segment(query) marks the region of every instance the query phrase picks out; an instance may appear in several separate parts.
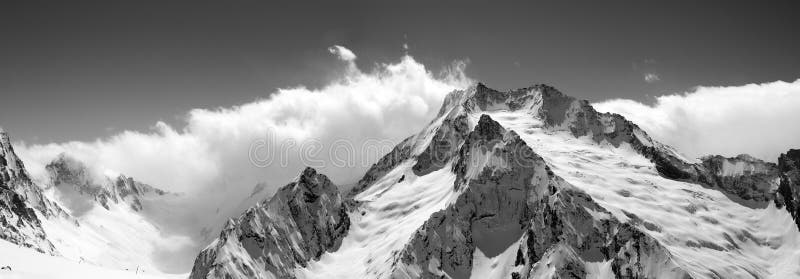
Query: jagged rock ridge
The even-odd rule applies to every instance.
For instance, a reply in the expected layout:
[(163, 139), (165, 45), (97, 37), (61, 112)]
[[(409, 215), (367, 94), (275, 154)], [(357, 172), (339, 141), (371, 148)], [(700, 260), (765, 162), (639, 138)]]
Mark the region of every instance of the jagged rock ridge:
[(294, 277), (293, 269), (304, 266), (309, 261), (318, 259), (325, 252), (337, 249), (350, 226), (350, 220), (345, 206), (336, 186), (325, 176), (308, 167), (302, 173), (297, 180), (283, 187), (268, 201), (249, 209), (237, 219), (228, 221), (218, 239), (200, 253), (195, 262), (190, 278), (289, 278)]
[(109, 203), (119, 203), (124, 202), (128, 204), (133, 210), (138, 211), (142, 210), (142, 199), (149, 195), (156, 195), (158, 196), (168, 194), (165, 191), (137, 181), (132, 178), (121, 174), (114, 177), (108, 177), (96, 178), (83, 163), (63, 153), (46, 166), (52, 185), (63, 192), (74, 192), (94, 200), (107, 210), (109, 209)]
[(40, 189), (33, 184), (22, 162), (15, 153), (9, 137), (4, 130), (0, 130), (0, 238), (19, 245), (31, 248), (43, 253), (58, 254), (52, 243), (48, 239), (42, 227), (41, 221), (34, 210), (33, 206), (37, 206), (45, 213), (52, 212), (51, 208), (56, 208), (44, 198)]

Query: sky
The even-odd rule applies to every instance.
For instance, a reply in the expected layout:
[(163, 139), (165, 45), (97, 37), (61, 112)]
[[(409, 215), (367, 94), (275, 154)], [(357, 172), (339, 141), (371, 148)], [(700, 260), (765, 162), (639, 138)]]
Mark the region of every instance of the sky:
[(187, 112), (195, 108), (225, 108), (267, 98), (279, 89), (303, 85), (317, 89), (340, 77), (340, 62), (326, 50), (333, 45), (343, 45), (358, 55), (357, 66), (368, 71), (380, 63), (393, 63), (407, 53), (434, 72), (456, 61), (467, 61), (466, 76), (499, 89), (512, 89), (536, 83), (548, 83), (573, 96), (596, 102), (620, 98), (651, 104), (661, 95), (688, 91), (698, 86), (731, 86), (778, 81), (792, 82), (800, 76), (800, 36), (795, 35), (800, 18), (795, 15), (796, 1), (747, 2), (743, 1), (604, 1), (602, 5), (588, 5), (574, 1), (528, 1), (516, 2), (462, 1), (406, 2), (340, 1), (327, 3), (259, 1), (2, 1), (0, 15), (0, 124), (18, 140), (38, 144), (107, 138), (126, 130), (150, 131), (158, 120), (177, 127), (187, 124)]

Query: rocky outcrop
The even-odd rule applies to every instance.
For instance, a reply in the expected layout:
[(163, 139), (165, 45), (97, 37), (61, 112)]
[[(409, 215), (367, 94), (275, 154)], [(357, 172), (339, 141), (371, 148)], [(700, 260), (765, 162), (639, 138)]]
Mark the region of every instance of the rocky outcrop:
[(306, 266), (308, 261), (318, 259), (324, 252), (338, 249), (342, 239), (348, 231), (350, 223), (346, 207), (335, 185), (325, 176), (308, 167), (302, 173), (297, 180), (283, 187), (270, 199), (249, 209), (237, 219), (228, 222), (217, 240), (201, 252), (195, 261), (190, 278), (294, 278), (293, 268)]
[(41, 225), (41, 221), (33, 208), (39, 207), (41, 215), (55, 214), (61, 209), (48, 201), (43, 195), (40, 188), (32, 182), (22, 162), (15, 153), (8, 136), (4, 131), (0, 130), (0, 238), (18, 245), (31, 248), (43, 253), (58, 254), (52, 243), (48, 239)]
[(780, 155), (778, 162), (778, 167), (780, 174), (780, 184), (778, 190), (780, 197), (779, 199), (794, 219), (799, 230), (800, 228), (800, 150), (796, 149), (791, 149), (786, 153)]
[(432, 215), (397, 256), (393, 277), (428, 278), (470, 278), (473, 266), (473, 256), (478, 249), (487, 257), (492, 258), (509, 249), (516, 252), (516, 259), (513, 264), (511, 278), (586, 278), (586, 262), (612, 261), (612, 269), (616, 278), (655, 278), (662, 272), (671, 272), (678, 277), (687, 276), (672, 260), (668, 252), (639, 228), (642, 224), (622, 224), (587, 195), (555, 176), (542, 159), (537, 155), (513, 132), (508, 132), (484, 114), (460, 150), (458, 160), (453, 168), (458, 177), (455, 188), (464, 190), (457, 201), (446, 209)]
[(757, 159), (748, 155), (743, 154), (735, 157), (729, 158), (717, 155), (702, 157), (702, 165), (704, 169), (709, 175), (710, 179), (709, 183), (723, 192), (730, 194), (744, 202), (751, 202), (753, 206), (764, 207), (770, 202), (774, 201), (779, 179), (779, 174), (777, 165)]
[(459, 114), (452, 117), (445, 118), (437, 128), (426, 148), (418, 155), (416, 163), (412, 168), (415, 174), (419, 176), (423, 176), (427, 174), (440, 169), (446, 165), (459, 149), (461, 144), (464, 140), (464, 136), (468, 134), (469, 126), (467, 116), (463, 114)]
[(65, 154), (60, 154), (58, 157), (46, 166), (52, 185), (60, 191), (67, 193), (74, 193), (96, 201), (99, 205), (108, 210), (111, 203), (125, 203), (129, 205), (131, 209), (138, 211), (142, 210), (142, 200), (148, 196), (154, 195), (159, 196), (167, 194), (167, 192), (137, 181), (130, 177), (123, 175), (119, 175), (113, 178), (102, 175), (93, 174), (83, 163)]

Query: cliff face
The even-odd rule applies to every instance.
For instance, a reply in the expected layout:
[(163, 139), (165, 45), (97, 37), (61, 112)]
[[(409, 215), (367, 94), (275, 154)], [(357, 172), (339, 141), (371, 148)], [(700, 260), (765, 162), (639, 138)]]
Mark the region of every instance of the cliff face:
[(306, 168), (296, 181), (281, 188), (270, 200), (249, 209), (237, 219), (228, 222), (217, 240), (201, 252), (195, 262), (190, 278), (294, 278), (293, 268), (305, 266), (310, 260), (317, 260), (324, 252), (337, 249), (349, 228), (350, 223), (346, 208), (336, 186), (325, 176), (317, 173), (314, 169)]
[(34, 249), (40, 252), (50, 254), (58, 254), (53, 245), (48, 239), (42, 227), (41, 221), (33, 208), (38, 208), (43, 215), (52, 214), (60, 209), (45, 199), (39, 187), (33, 184), (22, 162), (15, 153), (9, 137), (4, 131), (0, 130), (0, 238), (16, 244)]
[(778, 166), (773, 163), (766, 162), (744, 154), (730, 158), (719, 156), (709, 156), (702, 158), (702, 165), (711, 178), (709, 183), (727, 193), (729, 193), (745, 202), (749, 202), (754, 206), (761, 207), (765, 207), (771, 202), (776, 199), (776, 192), (778, 187), (779, 175)]
[(780, 172), (780, 183), (778, 192), (781, 196), (784, 205), (786, 209), (792, 216), (799, 230), (800, 228), (800, 150), (792, 149), (779, 157), (778, 168)]

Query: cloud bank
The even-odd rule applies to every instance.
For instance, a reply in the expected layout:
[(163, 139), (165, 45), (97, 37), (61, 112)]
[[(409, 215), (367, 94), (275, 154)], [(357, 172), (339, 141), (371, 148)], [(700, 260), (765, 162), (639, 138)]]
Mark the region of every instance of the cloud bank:
[[(90, 142), (73, 142), (38, 145), (19, 144), (20, 156), (24, 158), (34, 176), (42, 177), (45, 165), (61, 152), (65, 152), (95, 168), (98, 173), (119, 172), (170, 190), (184, 192), (204, 187), (216, 187), (220, 184), (231, 184), (233, 180), (240, 180), (248, 190), (262, 179), (279, 184), (292, 179), (308, 161), (303, 162), (292, 152), (304, 150), (290, 147), (314, 140), (315, 145), (331, 146), (334, 142), (344, 140), (355, 146), (370, 140), (377, 140), (397, 142), (421, 129), (436, 113), (445, 94), (455, 89), (467, 86), (471, 82), (463, 73), (464, 63), (457, 63), (440, 73), (434, 73), (408, 55), (404, 56), (397, 63), (379, 64), (371, 72), (364, 72), (354, 66), (356, 55), (349, 49), (336, 45), (328, 50), (347, 64), (344, 76), (321, 88), (313, 89), (302, 86), (280, 89), (262, 100), (229, 108), (207, 109), (192, 109), (186, 116), (186, 127), (177, 128), (158, 121), (149, 132), (125, 131), (111, 137)], [(250, 154), (252, 144), (266, 139), (277, 148), (289, 147), (283, 166), (276, 164), (255, 166), (251, 161)], [(322, 171), (340, 183), (353, 182), (365, 168), (359, 164), (353, 168), (322, 167)], [(310, 158), (325, 160), (329, 154), (320, 153)], [(228, 190), (240, 187), (229, 185)]]
[(777, 161), (778, 154), (786, 152), (790, 148), (800, 148), (800, 79), (791, 83), (780, 81), (768, 83), (723, 87), (699, 87), (689, 92), (657, 97), (654, 105), (647, 105), (633, 100), (621, 99), (609, 100), (592, 105), (599, 111), (618, 113), (637, 124), (655, 138), (662, 142), (673, 146), (690, 157), (698, 157), (711, 154), (730, 156), (746, 153), (768, 161)]

